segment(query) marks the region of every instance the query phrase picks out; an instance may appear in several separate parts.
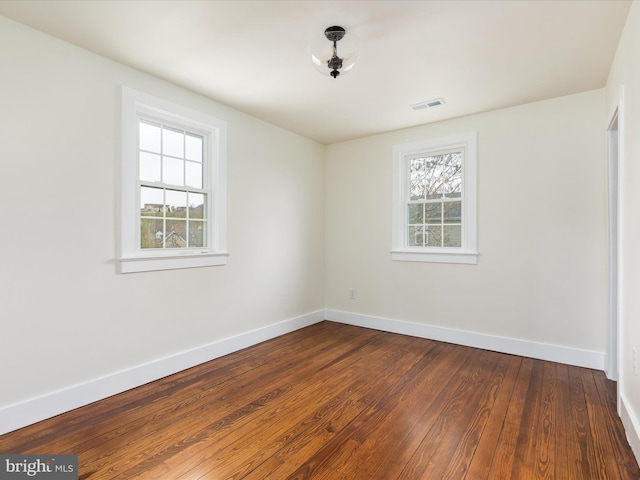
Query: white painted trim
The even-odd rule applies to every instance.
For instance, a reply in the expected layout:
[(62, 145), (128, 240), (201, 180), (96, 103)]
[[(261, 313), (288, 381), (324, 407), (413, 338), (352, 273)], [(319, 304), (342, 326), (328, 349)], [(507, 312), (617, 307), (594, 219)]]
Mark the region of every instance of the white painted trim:
[[(620, 372), (620, 365), (622, 365), (623, 351), (621, 340), (623, 320), (623, 281), (624, 275), (623, 248), (624, 214), (623, 210), (624, 188), (624, 85), (620, 85), (612, 102), (606, 130), (607, 162), (609, 254), (609, 334), (605, 372), (608, 378), (618, 382), (618, 392), (622, 392), (624, 379)], [(611, 141), (615, 130), (616, 136), (615, 144)], [(618, 394), (618, 413), (620, 413), (620, 399)], [(617, 128), (613, 131), (613, 126), (617, 121)], [(611, 161), (615, 159), (615, 164)]]
[(625, 273), (624, 252), (625, 220), (626, 216), (625, 211), (625, 172), (626, 168), (625, 163), (625, 92), (624, 85), (620, 85), (618, 91), (617, 113), (618, 117), (618, 218), (617, 224), (618, 228), (617, 238), (618, 242), (617, 247), (618, 262), (617, 277), (617, 333), (616, 331), (617, 343), (616, 347), (618, 373), (617, 378), (618, 384), (617, 388), (618, 394), (617, 402), (618, 406), (618, 413), (621, 414), (621, 401), (620, 394), (625, 390), (625, 376), (620, 374), (620, 370), (624, 360), (624, 354), (622, 341), (622, 337), (625, 331), (625, 314), (623, 296), (625, 289), (624, 283)]
[(424, 324), (327, 309), (324, 316), (328, 320), (358, 326), (435, 340), (516, 355), (604, 371), (604, 353), (556, 345), (539, 343), (530, 341), (435, 326)]
[(449, 252), (443, 251), (436, 253), (420, 251), (399, 250), (401, 251), (391, 251), (391, 260), (398, 261), (426, 262), (443, 263), (466, 264), (478, 264), (478, 252)]
[(189, 268), (213, 266), (226, 265), (229, 254), (228, 252), (221, 252), (211, 253), (204, 252), (200, 253), (176, 254), (169, 256), (150, 256), (124, 257), (119, 259), (120, 263), (120, 273), (130, 273), (154, 271), (172, 269)]
[(619, 413), (624, 427), (628, 442), (635, 456), (636, 460), (640, 463), (640, 423), (632, 408), (624, 393), (619, 393)]
[(273, 338), (289, 333), (324, 320), (324, 310), (313, 312), (276, 323), (192, 349), (161, 358), (118, 372), (4, 407), (0, 409), (0, 435), (94, 402), (142, 385)]
[(617, 275), (619, 264), (617, 248), (618, 244), (617, 238), (618, 234), (618, 205), (619, 201), (618, 194), (618, 155), (619, 147), (618, 143), (617, 108), (606, 131), (607, 157), (607, 175), (608, 233), (609, 287), (608, 291), (609, 295), (609, 333), (605, 372), (608, 378), (614, 381), (618, 380), (618, 368), (617, 361), (618, 341), (617, 316), (618, 300)]

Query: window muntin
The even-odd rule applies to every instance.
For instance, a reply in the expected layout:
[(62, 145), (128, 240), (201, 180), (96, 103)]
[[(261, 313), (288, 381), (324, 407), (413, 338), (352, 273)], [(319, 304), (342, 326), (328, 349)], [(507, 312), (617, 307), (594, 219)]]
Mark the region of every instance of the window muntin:
[(477, 263), (477, 213), (476, 200), (477, 132), (470, 132), (393, 146), (392, 247), (391, 252), (392, 260), (449, 263)]

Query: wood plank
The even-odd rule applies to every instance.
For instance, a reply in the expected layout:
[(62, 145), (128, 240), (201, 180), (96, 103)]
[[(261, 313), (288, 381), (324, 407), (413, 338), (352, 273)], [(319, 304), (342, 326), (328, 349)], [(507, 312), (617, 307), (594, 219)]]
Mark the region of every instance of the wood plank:
[(533, 372), (534, 360), (527, 358), (522, 359), (522, 360), (512, 395), (505, 414), (504, 420), (501, 426), (500, 435), (495, 450), (487, 478), (487, 479), (506, 480), (518, 477), (512, 477), (512, 473), (516, 459), (516, 452), (521, 438), (520, 431), (523, 427), (523, 419), (527, 397), (530, 385), (531, 377)]
[(510, 478), (516, 478), (524, 480), (532, 479), (536, 479), (535, 465), (537, 460), (536, 453), (538, 440), (541, 435), (541, 425), (537, 420), (541, 412), (542, 395), (544, 378), (544, 362), (538, 360), (534, 360), (528, 385), (514, 457), (513, 467)]
[(555, 465), (557, 418), (557, 407), (558, 403), (556, 397), (557, 393), (556, 368), (557, 364), (550, 362), (544, 362), (543, 367), (543, 379), (542, 390), (540, 400), (540, 410), (536, 420), (537, 432), (535, 444), (536, 448), (533, 478), (540, 479), (551, 479), (555, 474)]
[(582, 475), (579, 469), (581, 455), (572, 455), (579, 452), (570, 451), (570, 446), (575, 444), (575, 434), (577, 429), (573, 426), (571, 394), (571, 390), (569, 381), (568, 368), (566, 365), (556, 364), (556, 374), (555, 379), (557, 388), (555, 397), (557, 417), (555, 432), (555, 462), (553, 475), (555, 479), (559, 475), (565, 474), (570, 478), (577, 478)]

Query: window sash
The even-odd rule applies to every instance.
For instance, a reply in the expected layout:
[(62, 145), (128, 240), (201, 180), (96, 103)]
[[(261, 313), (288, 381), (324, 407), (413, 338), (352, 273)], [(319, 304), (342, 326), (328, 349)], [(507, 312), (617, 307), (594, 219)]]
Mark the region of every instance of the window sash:
[[(211, 140), (206, 132), (192, 128), (186, 128), (182, 125), (149, 115), (137, 115), (138, 129), (138, 174), (137, 202), (139, 214), (136, 223), (136, 232), (138, 232), (137, 246), (141, 251), (148, 252), (170, 250), (180, 251), (194, 249), (209, 248), (210, 235), (206, 232), (209, 226), (209, 209), (206, 205), (210, 195), (210, 165), (211, 159), (206, 155)], [(154, 154), (159, 157), (160, 181), (142, 180), (140, 172), (141, 154)], [(142, 188), (156, 189), (162, 192), (162, 198), (160, 215), (145, 215), (144, 206), (142, 200)], [(165, 158), (181, 161), (183, 170), (182, 185), (165, 182), (164, 168)], [(167, 198), (167, 191), (181, 192), (185, 194), (186, 200), (184, 207), (186, 213), (185, 217), (167, 215), (170, 204)], [(145, 149), (142, 144), (140, 133), (141, 125), (147, 125), (155, 127), (160, 129), (159, 147), (153, 149)], [(164, 142), (164, 133), (165, 129), (183, 136), (182, 155), (175, 155), (165, 151)], [(201, 161), (197, 161), (188, 159), (186, 144), (188, 136), (202, 138), (202, 148)], [(201, 168), (201, 188), (187, 185), (186, 168), (190, 163), (199, 164)], [(191, 218), (189, 214), (191, 209), (189, 202), (190, 194), (200, 195), (204, 196), (203, 213), (202, 218)], [(161, 222), (161, 230), (144, 235), (144, 224), (151, 224), (155, 219), (155, 225)], [(168, 225), (174, 225), (184, 222), (184, 232), (172, 230), (168, 231)], [(192, 225), (201, 224), (202, 233), (190, 231)], [(156, 246), (145, 246), (145, 243)], [(200, 236), (203, 241), (198, 241)]]
[[(446, 148), (448, 149), (428, 150), (404, 155), (405, 190), (404, 200), (406, 206), (404, 220), (405, 228), (404, 247), (408, 249), (452, 249), (462, 249), (464, 237), (464, 205), (465, 163), (465, 148)], [(411, 176), (411, 165), (413, 161), (445, 156), (455, 154), (460, 155), (460, 166), (459, 175), (461, 179), (459, 196), (449, 197), (443, 191), (441, 197), (435, 198), (427, 198), (429, 191), (425, 188), (424, 199), (412, 199), (412, 190), (413, 182)], [(409, 205), (440, 205), (440, 222), (429, 222), (426, 214), (423, 215), (423, 221), (419, 223), (412, 223), (408, 217)], [(445, 222), (445, 203), (461, 203), (461, 213), (459, 222)], [(445, 245), (445, 226), (460, 226), (460, 245)], [(427, 241), (430, 232), (434, 232), (438, 226), (441, 232), (439, 246)], [(411, 234), (412, 230), (417, 231), (422, 231), (423, 240), (419, 246)], [(425, 177), (425, 181), (433, 178)]]

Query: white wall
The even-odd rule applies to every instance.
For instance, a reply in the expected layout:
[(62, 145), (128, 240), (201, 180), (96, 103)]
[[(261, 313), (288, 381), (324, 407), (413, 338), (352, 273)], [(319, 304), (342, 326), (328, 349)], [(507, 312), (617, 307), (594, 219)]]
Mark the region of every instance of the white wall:
[[(607, 337), (607, 273), (606, 174), (603, 137), (604, 89), (379, 135), (326, 147), (326, 307), (331, 310), (475, 333), (594, 352), (603, 358)], [(478, 265), (435, 264), (391, 261), (391, 145), (469, 131), (478, 131), (478, 243), (480, 255)], [(357, 289), (357, 299), (349, 300), (349, 288)]]
[[(606, 93), (606, 111), (608, 116), (605, 120), (605, 126), (620, 101), (623, 97), (622, 129), (621, 133), (624, 137), (620, 152), (624, 170), (624, 178), (622, 182), (623, 196), (621, 203), (621, 210), (623, 229), (623, 251), (621, 261), (623, 268), (621, 296), (622, 300), (621, 311), (620, 344), (619, 390), (621, 415), (636, 457), (640, 459), (640, 378), (633, 373), (632, 348), (640, 345), (640, 252), (637, 247), (640, 243), (640, 165), (640, 3), (633, 2), (608, 79)], [(624, 90), (623, 96), (619, 95), (621, 85)]]
[[(2, 205), (0, 219), (0, 310), (0, 408), (226, 338), (323, 309), (324, 219), (323, 146), (207, 99), (0, 17), (0, 197)], [(231, 253), (228, 266), (122, 275), (115, 272), (120, 121), (120, 83), (228, 121), (228, 246)]]

